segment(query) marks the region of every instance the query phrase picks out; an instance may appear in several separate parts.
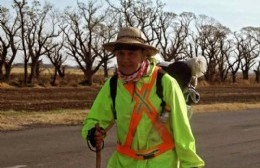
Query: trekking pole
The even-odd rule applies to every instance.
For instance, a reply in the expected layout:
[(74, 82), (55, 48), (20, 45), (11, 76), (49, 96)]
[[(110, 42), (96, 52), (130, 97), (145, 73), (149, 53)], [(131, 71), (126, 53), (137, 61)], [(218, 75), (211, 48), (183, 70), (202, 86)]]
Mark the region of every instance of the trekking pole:
[[(96, 146), (96, 168), (101, 168), (101, 151), (102, 147), (100, 146)], [(100, 130), (99, 124), (98, 122), (95, 126), (96, 130), (100, 131), (98, 130)]]
[[(91, 148), (89, 140), (88, 139), (87, 143), (90, 150), (96, 152), (96, 168), (101, 168), (101, 151), (104, 147), (104, 140), (101, 145), (102, 146), (96, 146), (96, 149)], [(106, 132), (112, 128), (115, 123), (116, 122), (112, 122), (105, 130), (103, 130), (106, 135)], [(99, 123), (96, 123), (95, 126), (96, 131), (102, 132), (102, 130), (99, 126)]]

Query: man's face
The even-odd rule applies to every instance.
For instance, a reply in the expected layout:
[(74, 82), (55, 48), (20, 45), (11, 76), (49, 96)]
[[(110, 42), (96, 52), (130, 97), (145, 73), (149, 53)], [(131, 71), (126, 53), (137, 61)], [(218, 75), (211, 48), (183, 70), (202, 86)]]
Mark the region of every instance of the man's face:
[(141, 65), (144, 59), (144, 57), (142, 49), (131, 50), (127, 49), (120, 49), (115, 52), (116, 58), (117, 58), (118, 68), (120, 72), (126, 75), (130, 75), (134, 73), (134, 72), (138, 70), (138, 69)]

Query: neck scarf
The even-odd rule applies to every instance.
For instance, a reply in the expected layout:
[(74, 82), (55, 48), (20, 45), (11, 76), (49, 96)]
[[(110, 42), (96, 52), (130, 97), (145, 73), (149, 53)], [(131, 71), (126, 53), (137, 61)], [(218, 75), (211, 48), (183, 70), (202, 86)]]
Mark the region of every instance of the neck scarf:
[(148, 60), (144, 60), (146, 61), (143, 61), (141, 65), (138, 69), (137, 71), (130, 75), (126, 75), (121, 72), (118, 70), (117, 72), (120, 78), (122, 78), (124, 82), (137, 82), (143, 75), (147, 74), (147, 73), (149, 70), (149, 64)]

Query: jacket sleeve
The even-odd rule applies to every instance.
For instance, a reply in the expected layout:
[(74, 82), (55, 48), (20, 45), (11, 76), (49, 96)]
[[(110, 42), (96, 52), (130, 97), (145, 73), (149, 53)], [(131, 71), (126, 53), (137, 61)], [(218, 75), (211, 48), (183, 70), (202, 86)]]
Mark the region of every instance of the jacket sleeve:
[(106, 81), (106, 82), (101, 89), (98, 94), (83, 124), (82, 133), (81, 132), (83, 139), (86, 139), (88, 133), (88, 129), (89, 130), (94, 127), (96, 123), (99, 123), (100, 127), (101, 127), (105, 129), (114, 121), (112, 110), (112, 100), (110, 94), (110, 88), (109, 83), (110, 79)]
[(170, 77), (166, 74), (163, 78), (163, 88), (167, 88), (162, 90), (164, 91), (163, 92), (166, 103), (171, 107), (171, 111), (169, 120), (170, 126), (170, 130), (172, 133), (175, 143), (175, 147), (178, 158), (180, 161), (180, 168), (204, 167), (204, 162), (196, 153), (195, 141), (190, 125), (188, 117), (187, 112), (186, 104), (181, 90), (175, 79), (174, 79)]

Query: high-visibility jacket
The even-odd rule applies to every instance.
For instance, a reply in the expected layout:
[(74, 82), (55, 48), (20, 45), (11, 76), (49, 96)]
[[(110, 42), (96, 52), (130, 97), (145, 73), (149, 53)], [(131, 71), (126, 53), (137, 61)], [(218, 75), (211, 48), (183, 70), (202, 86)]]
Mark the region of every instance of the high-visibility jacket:
[[(138, 82), (125, 84), (121, 79), (118, 79), (117, 89), (116, 104), (117, 119), (116, 123), (118, 140), (117, 150), (113, 154), (108, 163), (107, 168), (114, 168), (180, 168), (203, 167), (205, 162), (196, 154), (195, 147), (195, 141), (191, 130), (187, 113), (186, 104), (182, 92), (175, 79), (166, 74), (162, 77), (163, 97), (167, 105), (170, 109), (167, 120), (160, 121), (161, 100), (156, 93), (156, 86), (153, 78), (156, 77), (156, 66), (151, 64), (149, 73), (141, 78)], [(102, 128), (106, 128), (114, 121), (112, 110), (112, 100), (110, 96), (110, 92), (109, 79), (101, 89), (86, 118), (82, 131), (82, 137), (86, 139), (88, 131), (98, 122)], [(165, 149), (157, 153), (161, 148)], [(168, 140), (170, 136), (173, 140)], [(153, 113), (159, 113), (157, 115)], [(165, 125), (162, 127), (159, 125)]]

